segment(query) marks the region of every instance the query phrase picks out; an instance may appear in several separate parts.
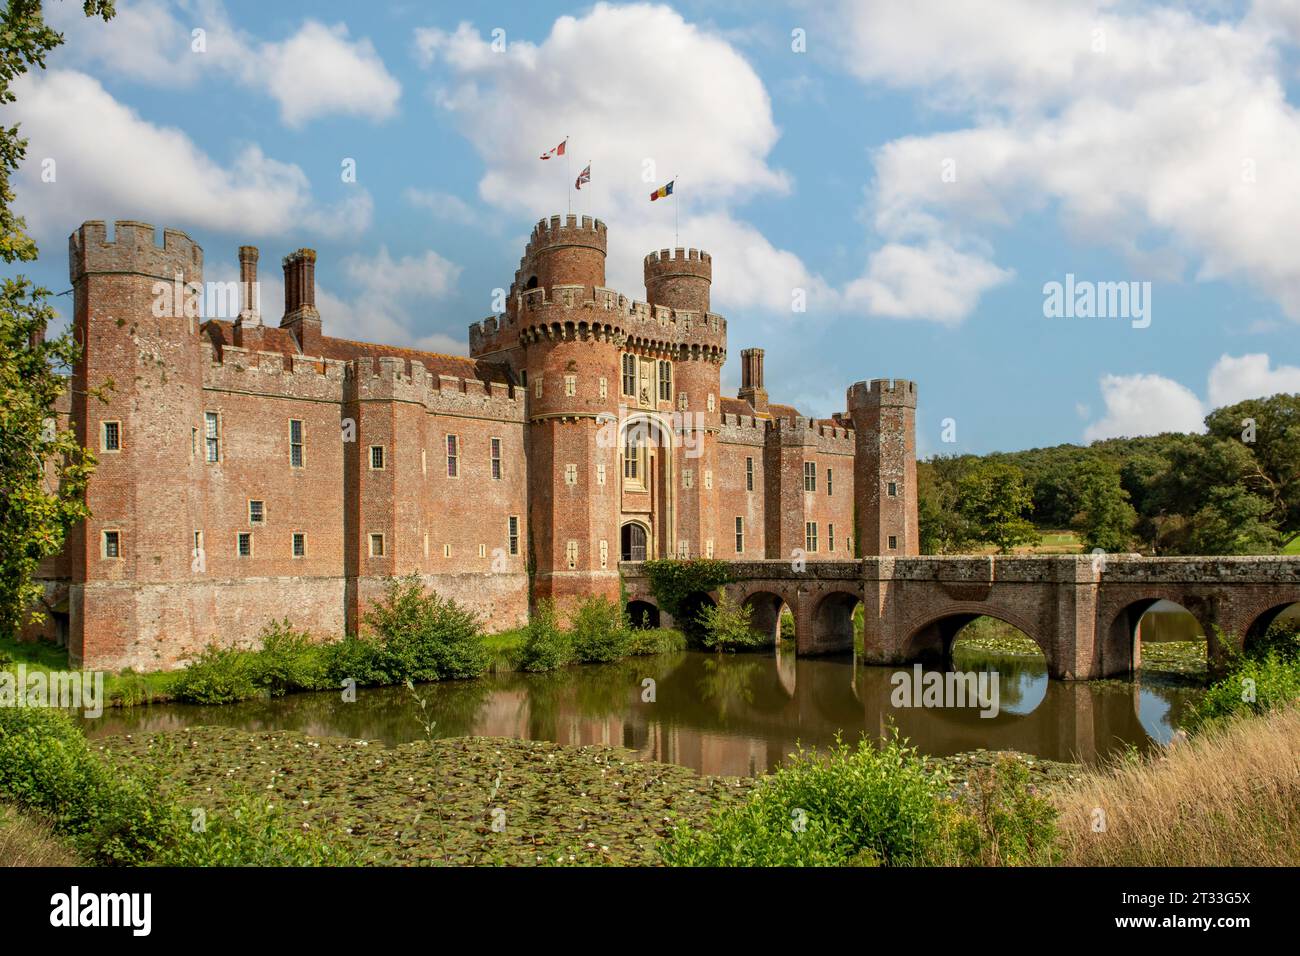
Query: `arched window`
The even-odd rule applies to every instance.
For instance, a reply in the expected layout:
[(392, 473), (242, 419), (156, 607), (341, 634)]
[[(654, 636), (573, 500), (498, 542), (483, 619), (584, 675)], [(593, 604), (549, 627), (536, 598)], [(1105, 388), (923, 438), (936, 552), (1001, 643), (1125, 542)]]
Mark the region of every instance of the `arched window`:
[(621, 560), (626, 561), (646, 561), (647, 539), (645, 527), (635, 523), (629, 523), (622, 526), (621, 537)]

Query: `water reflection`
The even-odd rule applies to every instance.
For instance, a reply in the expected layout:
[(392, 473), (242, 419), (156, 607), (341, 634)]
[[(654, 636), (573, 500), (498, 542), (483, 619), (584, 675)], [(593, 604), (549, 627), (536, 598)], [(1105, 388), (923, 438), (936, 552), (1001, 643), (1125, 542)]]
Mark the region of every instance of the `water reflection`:
[[(1000, 714), (982, 719), (978, 709), (898, 709), (890, 704), (894, 668), (861, 666), (850, 659), (802, 659), (789, 655), (718, 655), (684, 652), (540, 675), (514, 674), (422, 687), (440, 737), (472, 734), (630, 747), (646, 758), (678, 763), (709, 774), (749, 775), (774, 768), (796, 745), (829, 745), (838, 731), (852, 741), (862, 732), (884, 734), (890, 719), (925, 753), (944, 755), (977, 748), (1019, 750), (1052, 759), (1094, 761), (1131, 743), (1143, 750), (1170, 737), (1174, 720), (1196, 691), (1121, 681), (1094, 683), (1049, 681), (1042, 661), (963, 657), (963, 667), (996, 670), (1000, 676)], [(362, 737), (400, 744), (424, 736), (409, 691), (402, 687), (359, 690), (355, 703), (346, 703), (334, 692), (307, 694), (221, 707), (172, 704), (113, 711), (86, 725), (90, 735), (168, 730), (211, 723), (254, 731), (284, 729), (324, 736)], [(654, 702), (642, 701), (642, 681), (649, 676), (657, 683)]]

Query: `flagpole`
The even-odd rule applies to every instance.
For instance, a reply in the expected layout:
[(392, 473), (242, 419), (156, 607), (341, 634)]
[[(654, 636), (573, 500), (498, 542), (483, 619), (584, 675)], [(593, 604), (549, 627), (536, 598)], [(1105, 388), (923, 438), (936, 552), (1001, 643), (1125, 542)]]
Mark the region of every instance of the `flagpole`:
[(679, 246), (679, 223), (678, 210), (679, 212), (680, 197), (676, 190), (675, 184), (678, 174), (674, 174), (673, 180), (674, 196), (678, 198), (679, 202), (674, 204), (675, 226), (675, 233), (674, 250)]
[(566, 173), (566, 182), (567, 186), (566, 193), (566, 197), (567, 213), (571, 214), (572, 185), (569, 181), (570, 172), (569, 157), (567, 146), (568, 134), (566, 134), (565, 141)]

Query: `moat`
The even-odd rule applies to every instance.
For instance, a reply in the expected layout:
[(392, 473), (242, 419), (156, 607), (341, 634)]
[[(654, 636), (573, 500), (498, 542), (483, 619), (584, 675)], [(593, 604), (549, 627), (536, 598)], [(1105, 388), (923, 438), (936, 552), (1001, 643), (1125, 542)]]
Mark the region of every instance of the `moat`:
[[(1092, 762), (1132, 745), (1143, 751), (1170, 739), (1183, 709), (1200, 691), (1168, 680), (1069, 682), (1048, 680), (1044, 661), (964, 649), (958, 661), (965, 670), (996, 670), (1000, 676), (1000, 713), (983, 719), (978, 708), (956, 709), (895, 708), (891, 703), (893, 667), (863, 667), (851, 657), (797, 659), (792, 653), (723, 655), (683, 652), (602, 665), (574, 667), (548, 674), (504, 673), (479, 680), (420, 686), (437, 737), (478, 735), (629, 747), (649, 759), (679, 764), (707, 774), (750, 776), (772, 769), (797, 746), (825, 746), (841, 731), (847, 739), (885, 733), (891, 720), (924, 753), (941, 756), (982, 748), (1016, 750), (1051, 760)], [(410, 690), (398, 687), (357, 690), (355, 702), (345, 702), (337, 692), (310, 693), (224, 706), (161, 704), (112, 711), (85, 725), (89, 736), (174, 730), (213, 724), (251, 731), (294, 730), (320, 736), (378, 739), (390, 745), (421, 739), (426, 733)]]

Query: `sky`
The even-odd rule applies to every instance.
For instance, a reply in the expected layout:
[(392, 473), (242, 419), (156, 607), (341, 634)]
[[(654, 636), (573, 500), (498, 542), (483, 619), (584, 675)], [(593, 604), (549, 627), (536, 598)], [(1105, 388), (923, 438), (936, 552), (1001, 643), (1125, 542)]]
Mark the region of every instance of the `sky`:
[[(847, 386), (866, 378), (911, 378), (918, 383), (917, 439), (921, 455), (1011, 450), (1125, 435), (1199, 431), (1210, 408), (1300, 387), (1300, 0), (1161, 4), (1082, 0), (963, 2), (470, 4), (118, 0), (113, 22), (86, 21), (77, 1), (45, 5), (68, 42), (14, 87), (18, 101), (0, 110), (31, 141), (14, 187), (42, 257), (18, 269), (56, 293), (68, 290), (66, 239), (84, 219), (133, 219), (185, 230), (204, 247), (206, 280), (235, 279), (239, 244), (259, 245), (264, 319), (278, 322), (281, 255), (305, 245), (317, 249), (317, 299), (326, 334), (467, 355), (467, 325), (491, 314), (536, 221), (567, 208), (609, 225), (608, 285), (641, 300), (644, 253), (676, 245), (704, 248), (714, 257), (713, 309), (729, 321), (724, 393), (736, 392), (742, 347), (763, 347), (769, 395), (818, 418), (843, 409)], [(675, 177), (674, 197), (650, 203), (649, 192)], [(567, 137), (569, 161), (538, 158)], [(571, 182), (589, 161), (592, 181), (574, 193)]]

